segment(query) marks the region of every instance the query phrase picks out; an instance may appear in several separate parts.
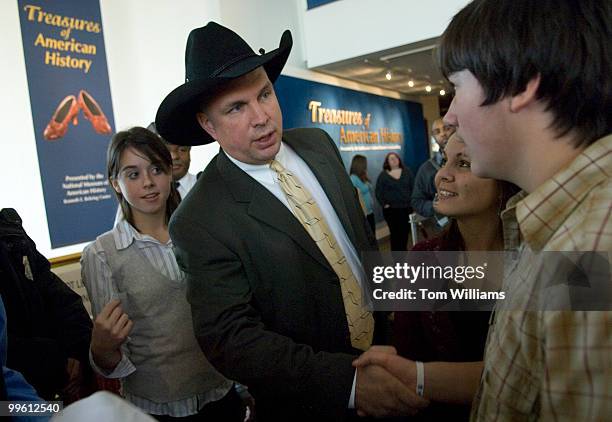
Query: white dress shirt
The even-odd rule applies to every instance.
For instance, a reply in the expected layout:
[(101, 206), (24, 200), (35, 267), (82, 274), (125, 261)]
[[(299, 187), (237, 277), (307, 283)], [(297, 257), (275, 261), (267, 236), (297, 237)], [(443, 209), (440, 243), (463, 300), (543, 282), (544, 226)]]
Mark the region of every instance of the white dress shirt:
[(196, 176), (188, 172), (182, 178), (177, 181), (178, 186), (177, 189), (180, 195), (181, 199), (184, 199), (188, 192), (192, 189), (195, 184), (197, 180)]

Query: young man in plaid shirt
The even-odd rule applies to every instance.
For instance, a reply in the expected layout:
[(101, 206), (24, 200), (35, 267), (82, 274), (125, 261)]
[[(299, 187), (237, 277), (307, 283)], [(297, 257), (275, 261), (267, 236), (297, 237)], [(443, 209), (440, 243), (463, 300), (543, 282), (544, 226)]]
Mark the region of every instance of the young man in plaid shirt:
[(515, 298), (509, 310), (499, 310), (490, 329), (480, 386), (472, 410), (472, 420), (612, 420), (612, 313), (608, 311), (541, 311), (527, 305), (545, 278), (535, 254), (541, 251), (601, 251), (609, 266), (612, 237), (612, 6), (608, 0), (475, 0), (456, 15), (442, 37), (440, 55), (442, 71), (455, 86), (455, 96), (444, 121), (457, 127), (457, 132), (465, 141), (474, 175), (510, 181), (524, 189), (509, 201), (503, 215), (506, 249), (518, 251), (516, 264), (504, 280), (504, 288)]
[[(612, 2), (597, 0), (474, 0), (455, 16), (441, 38), (439, 55), (442, 71), (455, 87), (455, 96), (443, 122), (456, 127), (466, 146), (465, 152), (471, 159), (471, 172), (477, 176), (505, 180), (516, 184), (523, 190), (508, 201), (502, 214), (505, 248), (513, 258), (506, 269), (502, 287), (507, 300), (498, 301), (490, 328), (483, 362), (429, 362), (424, 365), (399, 357), (389, 348), (371, 348), (355, 362), (355, 366), (379, 364), (429, 400), (456, 403), (472, 402), (472, 421), (595, 421), (612, 420), (612, 319), (610, 266), (612, 239)], [(600, 264), (584, 274), (574, 264), (577, 255)]]

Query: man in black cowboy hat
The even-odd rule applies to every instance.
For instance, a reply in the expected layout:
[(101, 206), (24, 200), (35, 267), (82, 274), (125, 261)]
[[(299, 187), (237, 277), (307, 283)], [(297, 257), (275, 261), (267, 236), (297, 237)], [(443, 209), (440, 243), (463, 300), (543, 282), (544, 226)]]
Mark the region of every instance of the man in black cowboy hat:
[(373, 343), (374, 317), (365, 307), (360, 286), (367, 282), (360, 260), (361, 252), (377, 248), (335, 145), (326, 133), (317, 129), (299, 129), (283, 132), (281, 111), (272, 86), (288, 57), (293, 42), (288, 30), (284, 32), (278, 49), (258, 55), (234, 32), (213, 22), (190, 33), (186, 51), (186, 82), (167, 96), (158, 110), (156, 121), (158, 132), (171, 143), (197, 145), (217, 141), (222, 147), (172, 218), (170, 230), (179, 263), (187, 275), (196, 336), (210, 361), (226, 376), (248, 386), (256, 400), (259, 420), (343, 420), (355, 415), (354, 407), (360, 415), (406, 412), (425, 403), (381, 367), (355, 371), (350, 362)]

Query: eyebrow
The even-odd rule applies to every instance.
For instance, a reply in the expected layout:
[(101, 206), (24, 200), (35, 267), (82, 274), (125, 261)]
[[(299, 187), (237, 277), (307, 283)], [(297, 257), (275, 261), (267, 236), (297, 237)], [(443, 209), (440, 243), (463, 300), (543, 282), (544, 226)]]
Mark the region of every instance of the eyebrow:
[(260, 91), (259, 92), (260, 95), (265, 91), (269, 89), (271, 89), (272, 85), (270, 81), (267, 81)]
[[(127, 165), (119, 170), (119, 174), (120, 173), (130, 170), (139, 170), (139, 166), (133, 165)], [(146, 167), (146, 168), (150, 168), (152, 166), (162, 167), (163, 168), (162, 162), (152, 161), (154, 162), (149, 162), (149, 163)]]
[(120, 173), (127, 171), (127, 170), (138, 169), (138, 167), (134, 165), (128, 165), (130, 166), (126, 166), (120, 169), (119, 172)]
[[(468, 155), (467, 155), (462, 152), (458, 152), (460, 153), (455, 154), (455, 158), (465, 158), (469, 160), (470, 159)], [(445, 151), (442, 154), (444, 159), (448, 160), (448, 156)]]
[[(246, 105), (247, 101), (240, 99), (239, 100), (233, 101), (223, 106), (223, 109), (227, 111), (237, 106)], [(258, 97), (265, 91), (269, 89), (271, 89), (272, 85), (271, 82), (267, 81), (263, 87), (262, 87), (258, 93)]]
[(223, 106), (223, 112), (225, 113), (237, 106), (241, 106), (247, 103), (243, 100), (237, 100), (228, 103)]

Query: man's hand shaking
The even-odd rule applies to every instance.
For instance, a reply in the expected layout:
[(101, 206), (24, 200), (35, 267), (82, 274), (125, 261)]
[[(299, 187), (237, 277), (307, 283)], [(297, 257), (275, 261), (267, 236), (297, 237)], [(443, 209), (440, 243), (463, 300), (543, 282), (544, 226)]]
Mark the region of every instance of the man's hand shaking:
[(414, 362), (400, 357), (393, 346), (373, 346), (352, 363), (357, 369), (357, 373), (355, 397), (355, 406), (359, 416), (381, 417), (415, 415), (419, 410), (428, 406), (429, 401), (416, 395), (416, 371)]

